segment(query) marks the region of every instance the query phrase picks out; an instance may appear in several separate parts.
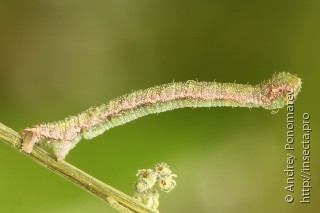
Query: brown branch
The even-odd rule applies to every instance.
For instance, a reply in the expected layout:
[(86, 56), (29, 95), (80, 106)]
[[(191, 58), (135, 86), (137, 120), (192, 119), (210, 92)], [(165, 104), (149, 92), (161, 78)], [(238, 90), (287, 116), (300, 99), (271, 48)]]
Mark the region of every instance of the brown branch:
[(140, 203), (140, 202), (120, 191), (98, 180), (63, 160), (58, 161), (51, 155), (39, 147), (34, 145), (33, 151), (29, 154), (21, 151), (22, 140), (20, 134), (8, 127), (0, 123), (0, 140), (4, 142), (21, 153), (26, 155), (41, 165), (68, 180), (92, 194), (98, 197), (107, 202), (114, 208), (122, 212), (128, 212), (151, 213), (157, 213), (159, 210), (153, 210)]

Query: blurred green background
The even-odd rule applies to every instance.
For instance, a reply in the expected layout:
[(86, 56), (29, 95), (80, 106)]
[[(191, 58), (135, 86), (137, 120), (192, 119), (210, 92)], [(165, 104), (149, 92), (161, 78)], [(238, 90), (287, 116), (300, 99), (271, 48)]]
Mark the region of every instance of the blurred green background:
[[(131, 91), (174, 81), (191, 80), (248, 83), (254, 84), (270, 77), (273, 73), (285, 70), (299, 75), (303, 80), (303, 87), (295, 106), (295, 152), (297, 159), (295, 166), (295, 202), (289, 205), (284, 201), (286, 181), (285, 169), (287, 151), (283, 150), (286, 140), (286, 109), (281, 110), (275, 115), (263, 109), (225, 108), (203, 109), (182, 109), (141, 118), (123, 126), (112, 129), (104, 134), (89, 141), (82, 141), (66, 159), (81, 169), (128, 194), (132, 194), (137, 169), (151, 168), (158, 162), (167, 162), (178, 176), (176, 189), (169, 194), (161, 193), (160, 212), (319, 212), (320, 180), (319, 141), (319, 113), (320, 27), (320, 1), (234, 1), (142, 1), (113, 0), (80, 1), (0, 0), (0, 121), (18, 131), (38, 123), (58, 120)], [(102, 201), (42, 167), (0, 142), (0, 201), (0, 212), (117, 212)], [(307, 112), (311, 114), (312, 140), (311, 160), (312, 178), (311, 204), (299, 204), (302, 184), (299, 171), (302, 163), (301, 134), (302, 113)]]

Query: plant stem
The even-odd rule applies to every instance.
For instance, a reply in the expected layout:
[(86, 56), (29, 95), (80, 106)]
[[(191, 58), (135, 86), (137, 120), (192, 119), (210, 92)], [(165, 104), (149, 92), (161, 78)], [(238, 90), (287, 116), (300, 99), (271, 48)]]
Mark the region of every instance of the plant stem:
[(157, 213), (159, 210), (153, 210), (140, 203), (140, 202), (120, 191), (98, 180), (63, 160), (58, 161), (51, 155), (42, 149), (37, 146), (35, 146), (30, 154), (25, 154), (27, 153), (21, 151), (22, 140), (20, 134), (8, 127), (0, 123), (0, 140), (4, 142), (13, 148), (29, 157), (41, 165), (68, 180), (87, 191), (96, 196), (107, 202), (114, 208), (121, 212), (128, 212), (151, 213)]

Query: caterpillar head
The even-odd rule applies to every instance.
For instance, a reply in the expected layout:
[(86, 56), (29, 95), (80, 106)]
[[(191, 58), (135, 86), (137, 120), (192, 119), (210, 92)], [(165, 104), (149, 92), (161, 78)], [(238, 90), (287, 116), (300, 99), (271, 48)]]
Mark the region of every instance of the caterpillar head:
[(267, 103), (265, 106), (266, 109), (278, 109), (283, 107), (288, 104), (289, 101), (294, 101), (289, 99), (291, 98), (295, 99), (300, 91), (302, 82), (300, 78), (295, 75), (285, 72), (281, 72), (273, 75), (271, 79), (267, 82), (265, 84), (265, 88), (266, 96), (268, 100), (266, 101)]

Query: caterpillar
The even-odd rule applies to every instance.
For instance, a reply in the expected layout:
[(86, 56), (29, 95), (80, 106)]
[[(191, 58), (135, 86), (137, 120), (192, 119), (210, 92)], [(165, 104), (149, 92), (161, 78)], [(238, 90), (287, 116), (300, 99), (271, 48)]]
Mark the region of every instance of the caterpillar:
[(94, 138), (109, 129), (129, 122), (145, 115), (163, 112), (179, 108), (190, 107), (220, 107), (224, 106), (235, 107), (260, 107), (271, 110), (283, 108), (287, 103), (287, 95), (289, 93), (296, 97), (300, 90), (302, 82), (297, 76), (286, 72), (281, 72), (273, 75), (270, 79), (255, 85), (229, 83), (207, 82), (200, 82), (191, 80), (184, 82), (175, 82), (153, 87), (143, 90), (139, 90), (112, 100), (99, 106), (92, 107), (81, 113), (75, 116), (71, 116), (59, 121), (45, 124), (39, 124), (32, 128), (24, 128), (21, 133), (23, 141), (22, 150), (27, 153), (31, 152), (36, 142), (41, 146), (51, 150), (58, 160), (64, 159), (72, 148), (83, 138), (88, 139)]

